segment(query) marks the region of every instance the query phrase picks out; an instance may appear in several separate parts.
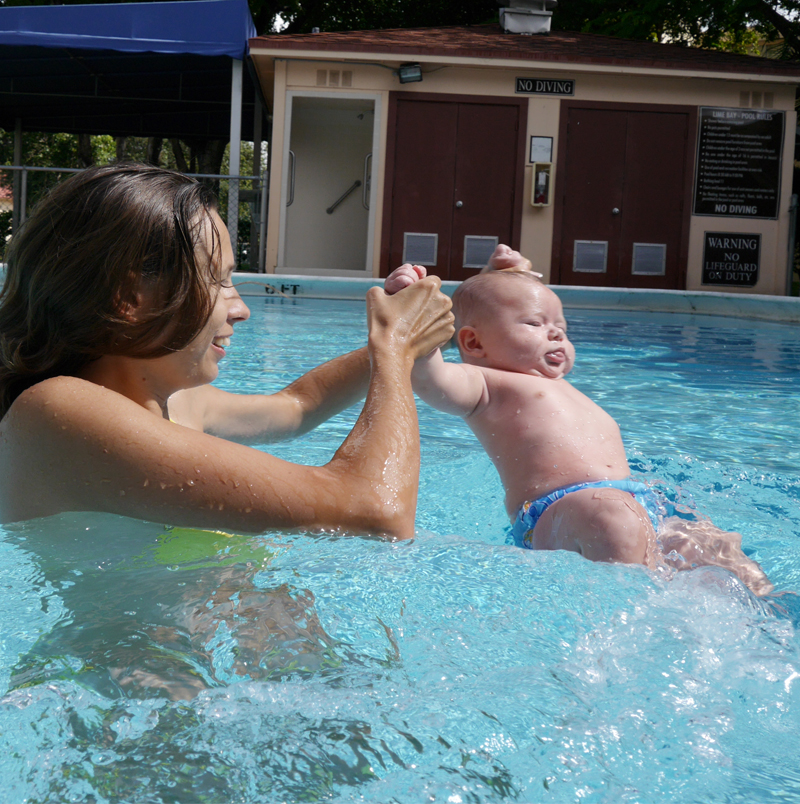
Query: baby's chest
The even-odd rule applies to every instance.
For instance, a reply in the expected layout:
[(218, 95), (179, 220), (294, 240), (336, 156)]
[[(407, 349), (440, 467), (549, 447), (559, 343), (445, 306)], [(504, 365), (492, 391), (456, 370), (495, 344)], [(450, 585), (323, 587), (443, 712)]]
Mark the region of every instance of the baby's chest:
[(518, 381), (498, 384), (490, 398), (485, 414), (485, 423), (512, 429), (537, 429), (541, 427), (560, 430), (598, 432), (616, 431), (616, 423), (601, 407), (565, 381), (523, 377)]
[(567, 410), (572, 411), (579, 410), (590, 411), (598, 406), (564, 380), (551, 380), (523, 375), (509, 375), (489, 385), (489, 407), (499, 414), (504, 414), (509, 408), (516, 408), (534, 415), (552, 411)]

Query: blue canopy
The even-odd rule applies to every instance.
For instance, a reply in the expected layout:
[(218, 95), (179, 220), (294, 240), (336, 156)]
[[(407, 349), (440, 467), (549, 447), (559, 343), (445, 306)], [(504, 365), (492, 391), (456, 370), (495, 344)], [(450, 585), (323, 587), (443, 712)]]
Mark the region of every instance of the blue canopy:
[(162, 2), (74, 5), (0, 7), (0, 45), (28, 45), (55, 48), (68, 48), (121, 51), (131, 53), (188, 53), (200, 55), (225, 55), (241, 60), (248, 54), (248, 40), (257, 34), (246, 0), (191, 0), (187, 2)]
[(252, 138), (257, 83), (252, 76), (247, 41), (257, 33), (246, 0), (177, 0), (165, 2), (0, 7), (0, 127), (12, 131), (19, 119), (23, 130), (59, 132), (227, 140), (230, 129), (232, 59), (245, 60), (242, 113), (242, 137)]

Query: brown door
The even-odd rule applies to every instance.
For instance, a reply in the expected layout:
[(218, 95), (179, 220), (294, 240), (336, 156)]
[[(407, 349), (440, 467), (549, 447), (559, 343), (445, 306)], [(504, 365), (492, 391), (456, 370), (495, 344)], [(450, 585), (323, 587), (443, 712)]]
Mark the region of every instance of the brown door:
[(524, 150), (524, 136), (520, 132), (524, 101), (474, 99), (442, 100), (442, 96), (396, 95), (389, 121), (390, 128), (382, 269), (383, 276), (406, 260), (428, 266), (428, 272), (444, 279), (461, 280), (478, 272), (498, 242), (518, 247)]
[(586, 106), (565, 104), (562, 110), (561, 154), (558, 173), (562, 178), (554, 231), (554, 280), (563, 284), (676, 289), (684, 286), (689, 217), (689, 194), (691, 186), (690, 139), (692, 113), (682, 107), (605, 107), (599, 104)]

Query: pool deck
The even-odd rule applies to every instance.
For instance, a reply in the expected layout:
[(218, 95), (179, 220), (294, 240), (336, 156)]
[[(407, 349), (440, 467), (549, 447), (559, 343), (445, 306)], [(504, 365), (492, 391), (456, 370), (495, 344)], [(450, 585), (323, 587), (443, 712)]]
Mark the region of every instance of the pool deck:
[[(551, 287), (566, 308), (695, 314), (762, 320), (784, 323), (800, 323), (800, 298), (705, 291), (685, 291), (606, 288), (555, 285)], [(236, 272), (233, 277), (241, 295), (317, 299), (362, 300), (369, 287), (382, 285), (382, 280), (370, 278), (311, 277), (307, 276), (241, 273)], [(442, 282), (443, 291), (451, 295), (459, 282)]]

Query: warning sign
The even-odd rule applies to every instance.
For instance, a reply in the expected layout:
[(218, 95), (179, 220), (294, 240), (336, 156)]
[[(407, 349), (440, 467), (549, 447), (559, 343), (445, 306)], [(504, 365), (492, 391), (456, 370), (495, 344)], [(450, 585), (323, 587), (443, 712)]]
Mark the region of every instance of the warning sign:
[(702, 285), (721, 285), (743, 287), (754, 287), (758, 280), (760, 257), (761, 234), (744, 234), (725, 232), (705, 232), (702, 271)]

